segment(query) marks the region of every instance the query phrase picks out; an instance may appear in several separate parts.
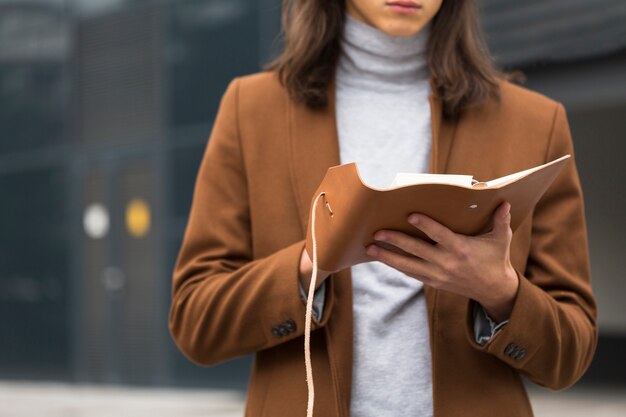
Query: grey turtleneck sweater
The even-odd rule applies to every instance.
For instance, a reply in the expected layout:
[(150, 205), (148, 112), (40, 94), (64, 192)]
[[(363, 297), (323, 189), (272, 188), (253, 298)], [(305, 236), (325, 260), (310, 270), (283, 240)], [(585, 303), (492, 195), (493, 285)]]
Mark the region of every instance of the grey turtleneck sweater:
[[(341, 46), (342, 50), (336, 73), (336, 113), (341, 163), (356, 162), (362, 179), (369, 185), (382, 188), (388, 187), (397, 172), (427, 172), (431, 149), (431, 125), (429, 73), (425, 54), (429, 27), (410, 37), (392, 37), (347, 15)], [(351, 417), (375, 417), (432, 416), (431, 356), (426, 305), (422, 283), (380, 262), (370, 262), (352, 266), (354, 332), (353, 336), (353, 379), (351, 403)]]

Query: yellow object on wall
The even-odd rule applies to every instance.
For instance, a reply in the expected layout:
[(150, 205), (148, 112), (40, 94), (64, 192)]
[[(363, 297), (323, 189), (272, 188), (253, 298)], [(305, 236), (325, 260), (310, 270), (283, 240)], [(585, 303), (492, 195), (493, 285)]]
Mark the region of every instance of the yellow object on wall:
[(150, 208), (146, 201), (139, 198), (132, 199), (127, 205), (125, 213), (126, 227), (130, 235), (139, 238), (143, 237), (149, 233), (151, 224), (151, 213)]

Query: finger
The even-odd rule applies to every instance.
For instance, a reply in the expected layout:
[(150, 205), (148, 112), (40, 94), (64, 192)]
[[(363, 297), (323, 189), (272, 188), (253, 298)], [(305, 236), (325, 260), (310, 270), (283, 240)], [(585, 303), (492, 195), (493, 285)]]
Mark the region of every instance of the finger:
[(421, 214), (414, 213), (409, 216), (408, 220), (411, 224), (426, 234), (431, 239), (436, 242), (441, 244), (446, 247), (451, 248), (456, 242), (457, 236), (451, 230), (429, 217)]
[(441, 255), (437, 247), (434, 245), (421, 239), (413, 237), (401, 232), (390, 230), (380, 230), (374, 235), (374, 239), (377, 241), (388, 243), (403, 250), (405, 252), (428, 261), (434, 263), (441, 259)]
[(425, 282), (430, 280), (434, 273), (434, 266), (428, 262), (414, 257), (398, 254), (372, 244), (367, 247), (366, 253), (370, 256), (379, 261), (408, 275)]
[(508, 237), (510, 230), (510, 219), (511, 221), (510, 209), (511, 205), (505, 200), (495, 211), (493, 217), (493, 227), (492, 232), (494, 236), (504, 238)]

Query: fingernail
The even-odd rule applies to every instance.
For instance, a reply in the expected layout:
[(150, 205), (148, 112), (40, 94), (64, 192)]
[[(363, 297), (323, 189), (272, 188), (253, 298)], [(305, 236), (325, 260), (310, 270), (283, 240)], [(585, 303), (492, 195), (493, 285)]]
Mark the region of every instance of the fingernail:
[(414, 225), (418, 224), (419, 220), (419, 217), (415, 215), (410, 215), (408, 219), (409, 222)]
[(506, 202), (505, 205), (506, 205), (506, 209), (502, 216), (503, 219), (506, 219), (510, 214), (510, 209), (511, 207), (510, 203)]
[(386, 235), (382, 232), (377, 232), (376, 234), (375, 232), (374, 238), (375, 240), (384, 241), (386, 240)]
[(371, 245), (367, 248), (366, 253), (370, 256), (376, 256), (378, 252), (378, 250), (375, 245)]

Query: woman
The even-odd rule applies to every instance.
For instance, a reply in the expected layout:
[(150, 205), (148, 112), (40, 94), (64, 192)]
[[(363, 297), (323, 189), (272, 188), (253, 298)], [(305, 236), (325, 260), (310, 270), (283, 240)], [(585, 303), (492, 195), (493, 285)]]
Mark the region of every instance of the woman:
[[(385, 187), (397, 171), (471, 174), (480, 179), (495, 178), (574, 153), (566, 116), (562, 104), (510, 83), (493, 65), (481, 39), (474, 1), (286, 0), (283, 7), (284, 51), (264, 72), (234, 79), (225, 92), (198, 175), (188, 226), (174, 271), (170, 329), (179, 348), (196, 364), (211, 365), (255, 351), (245, 416), (299, 416), (307, 412), (307, 391), (302, 340), (311, 262), (304, 247), (311, 198), (329, 166), (356, 161), (363, 179), (372, 185)], [(406, 219), (437, 242), (433, 245), (394, 231), (379, 231), (374, 238), (405, 250), (404, 257), (375, 245), (367, 249), (373, 261), (340, 271), (318, 271), (311, 350), (315, 388), (315, 416), (532, 416), (532, 411), (520, 376), (552, 389), (566, 388), (580, 378), (592, 359), (596, 341), (596, 308), (591, 289), (582, 193), (574, 161), (570, 161), (515, 233), (511, 233), (507, 202), (494, 212), (491, 232), (473, 237), (456, 234), (419, 212)]]

